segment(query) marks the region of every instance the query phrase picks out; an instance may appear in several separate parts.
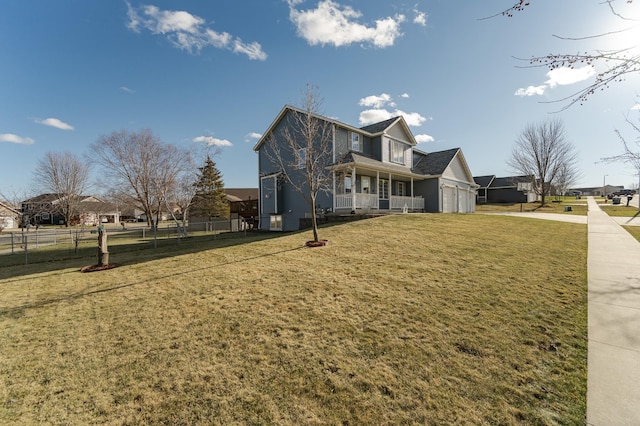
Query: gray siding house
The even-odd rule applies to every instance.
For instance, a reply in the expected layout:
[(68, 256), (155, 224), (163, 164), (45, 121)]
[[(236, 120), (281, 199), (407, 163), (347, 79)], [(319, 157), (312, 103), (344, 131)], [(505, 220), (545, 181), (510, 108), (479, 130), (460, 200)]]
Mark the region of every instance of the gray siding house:
[[(332, 214), (369, 213), (410, 211), (419, 212), (448, 212), (471, 213), (475, 211), (476, 185), (463, 154), (459, 148), (438, 152), (428, 153), (415, 149), (417, 143), (404, 118), (397, 117), (359, 128), (317, 114), (313, 118), (331, 126), (331, 148), (325, 159), (325, 167), (331, 178), (331, 190), (327, 193), (320, 193), (317, 199), (317, 209)], [(305, 112), (292, 106), (285, 106), (253, 149), (258, 153), (260, 212), (260, 229), (289, 231), (299, 229), (299, 220), (310, 215), (308, 202), (283, 178), (281, 169), (268, 153), (269, 140), (276, 144), (283, 143), (285, 132), (291, 133), (291, 114), (305, 114)], [(288, 169), (287, 173), (299, 173), (300, 180), (304, 176), (302, 171)]]
[(497, 177), (493, 175), (474, 177), (475, 182), (479, 185), (477, 200), (478, 203), (525, 203), (538, 201), (538, 197), (533, 188), (533, 183), (535, 179), (533, 176), (521, 176)]

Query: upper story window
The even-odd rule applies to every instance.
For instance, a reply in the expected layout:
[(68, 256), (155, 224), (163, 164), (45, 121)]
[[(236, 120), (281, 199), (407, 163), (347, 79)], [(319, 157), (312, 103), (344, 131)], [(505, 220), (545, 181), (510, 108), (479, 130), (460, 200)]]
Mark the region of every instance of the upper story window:
[(360, 136), (360, 134), (353, 132), (351, 134), (351, 149), (354, 151), (361, 151)]
[(397, 163), (401, 164), (405, 164), (405, 145), (399, 142), (391, 140), (390, 149), (391, 147), (391, 161)]
[(306, 167), (306, 156), (307, 152), (306, 148), (300, 148), (302, 149), (298, 149), (298, 154), (297, 158), (298, 162), (298, 168), (301, 169)]

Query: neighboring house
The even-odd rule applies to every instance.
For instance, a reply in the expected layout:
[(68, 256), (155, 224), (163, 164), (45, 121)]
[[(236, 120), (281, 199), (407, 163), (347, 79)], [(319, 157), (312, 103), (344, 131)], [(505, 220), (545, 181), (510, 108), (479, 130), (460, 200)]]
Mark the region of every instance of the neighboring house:
[(597, 187), (575, 188), (569, 189), (565, 195), (574, 195), (579, 194), (585, 196), (602, 196), (616, 192), (624, 189), (624, 186), (607, 185), (603, 186)]
[(225, 188), (225, 193), (226, 193), (230, 208), (230, 219), (247, 223), (252, 227), (258, 222), (259, 216), (259, 188)]
[(258, 198), (259, 192), (258, 188), (225, 188), (224, 190), (229, 206), (230, 214), (229, 219), (217, 219), (201, 217), (190, 215), (189, 220), (189, 230), (211, 230), (215, 221), (215, 230), (229, 230), (236, 231), (254, 227), (258, 220)]
[[(60, 225), (64, 224), (64, 217), (60, 214), (57, 205), (61, 202), (61, 197), (57, 194), (52, 194), (42, 194), (21, 202), (21, 209), (25, 223), (29, 223), (33, 225)], [(120, 219), (117, 207), (110, 203), (107, 203), (93, 196), (80, 196), (80, 201), (78, 213), (71, 221), (71, 225), (81, 224), (84, 225), (96, 225), (102, 222), (107, 222), (118, 223)]]
[(493, 175), (473, 177), (478, 187), (477, 203), (510, 203), (533, 202), (538, 200), (538, 196), (533, 188), (534, 176), (521, 176), (497, 177)]
[[(339, 214), (414, 211), (471, 213), (475, 211), (475, 192), (477, 187), (461, 150), (457, 148), (439, 152), (427, 153), (415, 149), (417, 143), (404, 118), (397, 117), (360, 128), (354, 127), (320, 115), (314, 115), (314, 119), (330, 125), (333, 139), (331, 157), (325, 168), (332, 177), (332, 191), (318, 194), (316, 206), (321, 213)], [(310, 216), (309, 203), (282, 177), (282, 170), (271, 160), (267, 150), (271, 139), (282, 145), (285, 130), (293, 131), (290, 125), (290, 114), (305, 114), (302, 110), (286, 105), (254, 147), (259, 156), (260, 228), (264, 230), (297, 230), (301, 219)]]
[(479, 187), (477, 191), (477, 196), (476, 200), (478, 204), (483, 204), (488, 203), (488, 189), (493, 181), (497, 177), (494, 175), (488, 175), (486, 176), (480, 176), (474, 177), (474, 181)]
[(10, 203), (0, 201), (0, 231), (3, 229), (8, 229), (15, 228), (19, 226), (19, 218), (20, 214), (18, 210), (14, 207), (9, 204)]

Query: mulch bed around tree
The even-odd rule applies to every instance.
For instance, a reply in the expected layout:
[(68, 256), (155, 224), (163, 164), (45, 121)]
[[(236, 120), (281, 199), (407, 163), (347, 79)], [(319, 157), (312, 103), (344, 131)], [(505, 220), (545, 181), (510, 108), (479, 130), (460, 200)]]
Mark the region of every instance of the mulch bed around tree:
[(117, 264), (111, 263), (110, 264), (102, 265), (94, 265), (82, 267), (80, 271), (83, 272), (93, 272), (106, 270), (111, 269), (117, 267)]
[(307, 241), (305, 244), (306, 247), (320, 247), (325, 246), (328, 244), (328, 240), (321, 240), (317, 241)]

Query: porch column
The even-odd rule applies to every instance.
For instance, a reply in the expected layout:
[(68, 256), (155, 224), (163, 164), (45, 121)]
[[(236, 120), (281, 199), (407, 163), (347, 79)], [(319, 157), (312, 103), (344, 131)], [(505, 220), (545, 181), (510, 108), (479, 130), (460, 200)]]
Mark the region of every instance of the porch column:
[(414, 208), (414, 179), (415, 178), (411, 177), (411, 201), (412, 201), (411, 205), (412, 211)]
[(377, 196), (376, 201), (376, 207), (379, 211), (380, 206), (379, 202), (380, 198), (380, 192), (379, 194), (380, 188), (379, 182), (380, 178), (380, 174), (379, 171), (376, 171), (376, 183), (375, 192)]
[(335, 211), (336, 201), (336, 175), (335, 168), (332, 172), (332, 176), (333, 180), (332, 185), (332, 206), (331, 211), (333, 212)]
[(357, 187), (356, 180), (356, 170), (355, 166), (353, 166), (352, 171), (352, 181), (351, 185), (352, 197), (352, 204), (353, 210), (355, 213), (356, 207), (356, 191)]
[(393, 186), (392, 179), (392, 175), (389, 171), (389, 186), (388, 190), (389, 194), (388, 193), (389, 208), (388, 208), (390, 212), (392, 209)]

